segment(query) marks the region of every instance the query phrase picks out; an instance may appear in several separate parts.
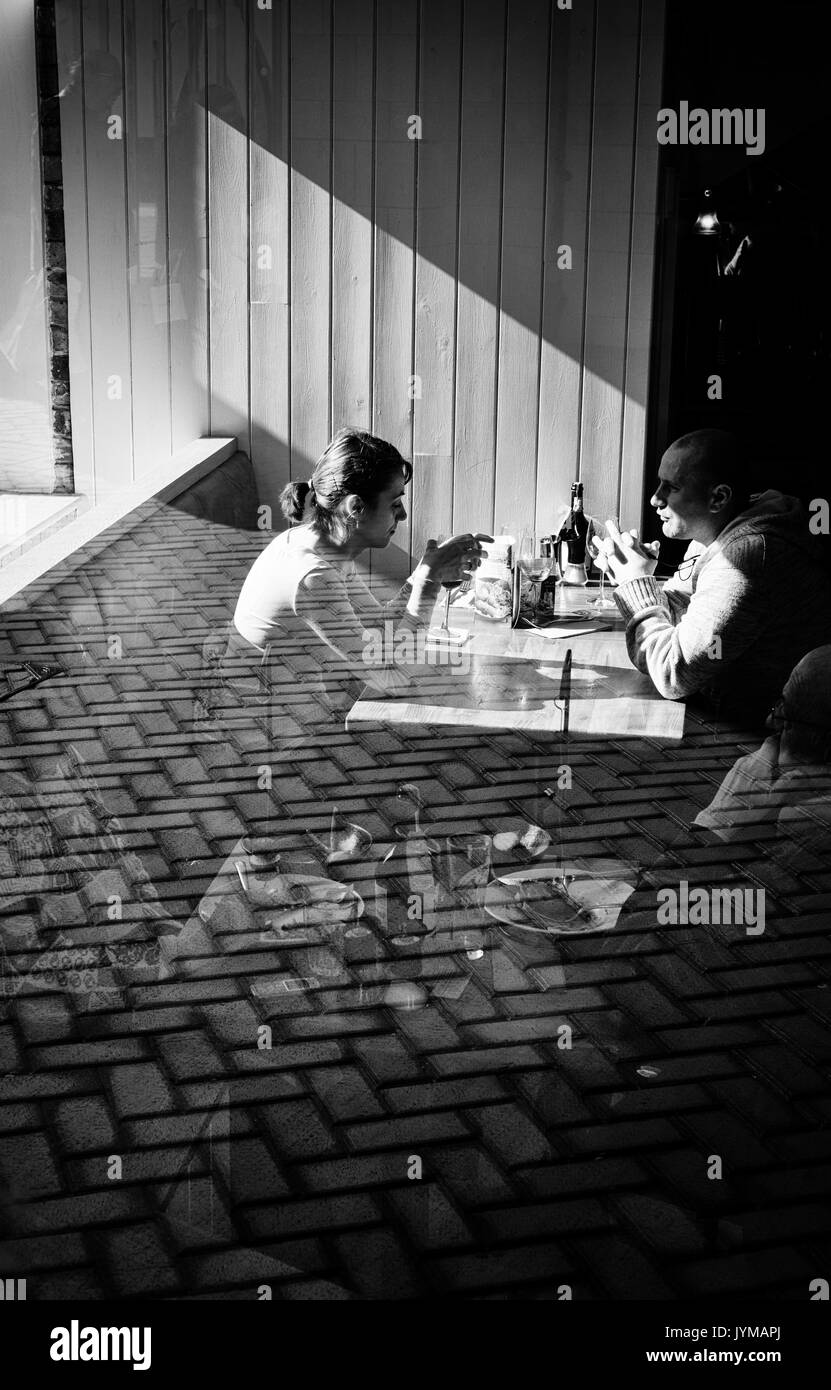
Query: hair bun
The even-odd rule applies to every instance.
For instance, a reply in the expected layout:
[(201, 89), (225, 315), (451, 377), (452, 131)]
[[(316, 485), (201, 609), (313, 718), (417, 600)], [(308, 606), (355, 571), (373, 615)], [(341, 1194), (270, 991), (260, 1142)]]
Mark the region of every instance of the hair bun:
[(286, 520), (291, 524), (299, 524), (303, 520), (305, 509), (306, 500), (311, 490), (308, 481), (292, 482), (285, 486), (280, 496), (280, 506)]

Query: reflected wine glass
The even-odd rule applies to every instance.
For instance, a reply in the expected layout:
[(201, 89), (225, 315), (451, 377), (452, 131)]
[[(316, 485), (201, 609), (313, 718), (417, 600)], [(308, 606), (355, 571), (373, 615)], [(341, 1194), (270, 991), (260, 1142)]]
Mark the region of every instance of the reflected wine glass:
[(532, 585), (531, 609), (533, 613), (538, 612), (540, 585), (551, 573), (552, 561), (551, 557), (543, 554), (543, 541), (547, 538), (526, 530), (521, 537), (518, 555), (519, 568)]
[(484, 930), (474, 922), (483, 909), (484, 894), (491, 875), (492, 847), (491, 835), (460, 833), (445, 837), (442, 848), (441, 875), (442, 892), (440, 901), (449, 917), (449, 923), (452, 936), (472, 961), (483, 956)]
[[(600, 588), (599, 597), (590, 604), (591, 608), (605, 610), (616, 610), (617, 606), (613, 599), (606, 592), (606, 573), (605, 568), (598, 566), (600, 573)], [(620, 518), (616, 514), (608, 517), (603, 527), (602, 535), (599, 531), (597, 538), (601, 539), (610, 535), (609, 527), (610, 523), (620, 531)]]

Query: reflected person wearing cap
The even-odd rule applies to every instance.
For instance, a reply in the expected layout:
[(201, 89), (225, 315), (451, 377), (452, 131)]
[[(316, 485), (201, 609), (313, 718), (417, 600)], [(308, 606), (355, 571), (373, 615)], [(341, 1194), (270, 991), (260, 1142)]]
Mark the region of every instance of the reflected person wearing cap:
[(769, 715), (768, 723), (771, 733), (760, 748), (736, 761), (712, 801), (695, 819), (694, 826), (712, 831), (725, 841), (745, 836), (748, 828), (776, 824), (779, 834), (790, 836), (816, 828), (815, 838), (827, 842), (831, 826), (831, 644), (810, 651), (796, 666)]

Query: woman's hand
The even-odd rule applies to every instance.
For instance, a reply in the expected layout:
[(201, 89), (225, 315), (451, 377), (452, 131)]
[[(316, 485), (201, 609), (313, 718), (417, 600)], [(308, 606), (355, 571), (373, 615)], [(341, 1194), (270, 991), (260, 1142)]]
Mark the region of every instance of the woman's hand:
[(644, 544), (639, 541), (636, 530), (621, 532), (613, 521), (607, 521), (607, 537), (592, 540), (591, 547), (598, 567), (606, 573), (617, 585), (652, 574), (657, 566), (659, 542)]
[(443, 582), (460, 583), (467, 579), (481, 564), (484, 551), (481, 542), (493, 542), (493, 537), (483, 533), (465, 533), (450, 538), (440, 544), (433, 540), (428, 541), (419, 568), (427, 571), (426, 577), (433, 582)]

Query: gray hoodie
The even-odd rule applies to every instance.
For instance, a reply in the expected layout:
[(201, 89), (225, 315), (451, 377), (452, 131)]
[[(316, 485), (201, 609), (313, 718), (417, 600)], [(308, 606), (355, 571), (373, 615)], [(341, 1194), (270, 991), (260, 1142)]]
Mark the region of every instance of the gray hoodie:
[(633, 665), (650, 676), (657, 690), (668, 699), (683, 699), (699, 692), (754, 718), (773, 705), (794, 665), (810, 650), (831, 641), (831, 582), (821, 563), (818, 538), (810, 533), (808, 513), (797, 499), (769, 489), (729, 524), (708, 548), (692, 543), (686, 556), (696, 558), (689, 579), (671, 579), (662, 589), (652, 576), (629, 581), (614, 591), (619, 609), (627, 619), (627, 646)]

